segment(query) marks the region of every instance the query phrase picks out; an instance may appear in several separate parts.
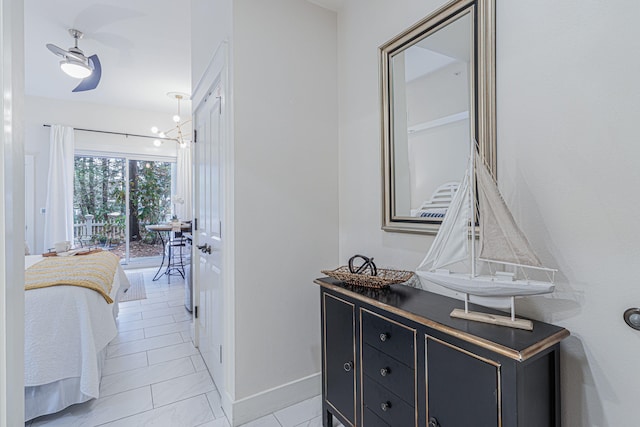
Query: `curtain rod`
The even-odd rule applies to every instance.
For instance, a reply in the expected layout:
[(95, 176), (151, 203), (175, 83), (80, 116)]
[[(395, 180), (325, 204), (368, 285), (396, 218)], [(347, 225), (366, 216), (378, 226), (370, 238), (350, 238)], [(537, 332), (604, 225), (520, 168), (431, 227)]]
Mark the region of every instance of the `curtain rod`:
[[(81, 131), (99, 133), (108, 134), (121, 135), (127, 137), (131, 136), (132, 137), (136, 137), (154, 139), (165, 140), (178, 141), (173, 138), (162, 138), (157, 136), (143, 135), (127, 133), (108, 131), (89, 129), (78, 128), (74, 128), (74, 130)], [(43, 124), (44, 127), (51, 127), (51, 124)]]

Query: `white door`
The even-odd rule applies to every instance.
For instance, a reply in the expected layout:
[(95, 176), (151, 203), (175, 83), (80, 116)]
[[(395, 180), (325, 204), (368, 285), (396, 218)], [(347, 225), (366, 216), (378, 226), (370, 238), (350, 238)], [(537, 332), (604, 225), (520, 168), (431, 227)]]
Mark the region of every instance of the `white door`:
[(221, 217), (222, 207), (221, 186), (221, 89), (218, 85), (195, 111), (194, 118), (196, 132), (193, 156), (195, 180), (195, 195), (194, 204), (197, 222), (194, 232), (194, 281), (195, 303), (198, 311), (195, 323), (196, 343), (218, 389), (222, 391), (224, 382), (222, 364), (223, 313), (222, 252)]

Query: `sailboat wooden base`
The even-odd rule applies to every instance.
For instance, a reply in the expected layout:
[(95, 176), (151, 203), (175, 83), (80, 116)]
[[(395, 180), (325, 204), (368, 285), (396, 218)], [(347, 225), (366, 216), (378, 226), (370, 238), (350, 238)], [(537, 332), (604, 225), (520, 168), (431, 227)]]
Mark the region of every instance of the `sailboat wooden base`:
[(451, 317), (459, 318), (474, 321), (515, 328), (526, 330), (533, 330), (533, 323), (529, 320), (516, 318), (512, 320), (512, 318), (508, 316), (502, 316), (485, 313), (469, 311), (466, 312), (462, 309), (454, 309), (450, 314)]

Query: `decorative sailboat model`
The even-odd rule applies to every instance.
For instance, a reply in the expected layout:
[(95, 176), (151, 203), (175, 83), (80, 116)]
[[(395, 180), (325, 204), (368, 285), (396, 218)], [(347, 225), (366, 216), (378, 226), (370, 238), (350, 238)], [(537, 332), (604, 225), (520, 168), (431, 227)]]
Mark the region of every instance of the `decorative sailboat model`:
[[(430, 250), (416, 271), (417, 275), (439, 285), (465, 294), (465, 310), (455, 309), (450, 316), (528, 330), (534, 329), (530, 320), (515, 318), (515, 297), (542, 294), (553, 292), (555, 269), (544, 267), (532, 249), (528, 241), (515, 222), (498, 189), (495, 181), (473, 146), (468, 170), (449, 207)], [(504, 301), (509, 300), (511, 311), (511, 317), (468, 311), (469, 295)], [(532, 280), (527, 274), (543, 274), (547, 280)], [(476, 211), (479, 219), (479, 239), (476, 239)], [(511, 268), (514, 272), (497, 271)], [(449, 270), (461, 266), (455, 271)]]

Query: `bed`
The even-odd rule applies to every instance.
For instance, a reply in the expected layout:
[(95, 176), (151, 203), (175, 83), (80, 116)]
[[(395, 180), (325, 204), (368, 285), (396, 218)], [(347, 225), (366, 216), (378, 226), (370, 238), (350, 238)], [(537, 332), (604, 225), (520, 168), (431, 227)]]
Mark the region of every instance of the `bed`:
[[(120, 295), (129, 288), (129, 282), (118, 262), (107, 298), (94, 290), (76, 286), (53, 286), (25, 291), (25, 421), (43, 415), (57, 412), (73, 404), (83, 402), (98, 397), (102, 366), (105, 358), (107, 344), (117, 336), (116, 320)], [(25, 269), (45, 259), (40, 255), (25, 256)], [(90, 254), (81, 258), (90, 258)], [(109, 298), (115, 302), (108, 303)]]

